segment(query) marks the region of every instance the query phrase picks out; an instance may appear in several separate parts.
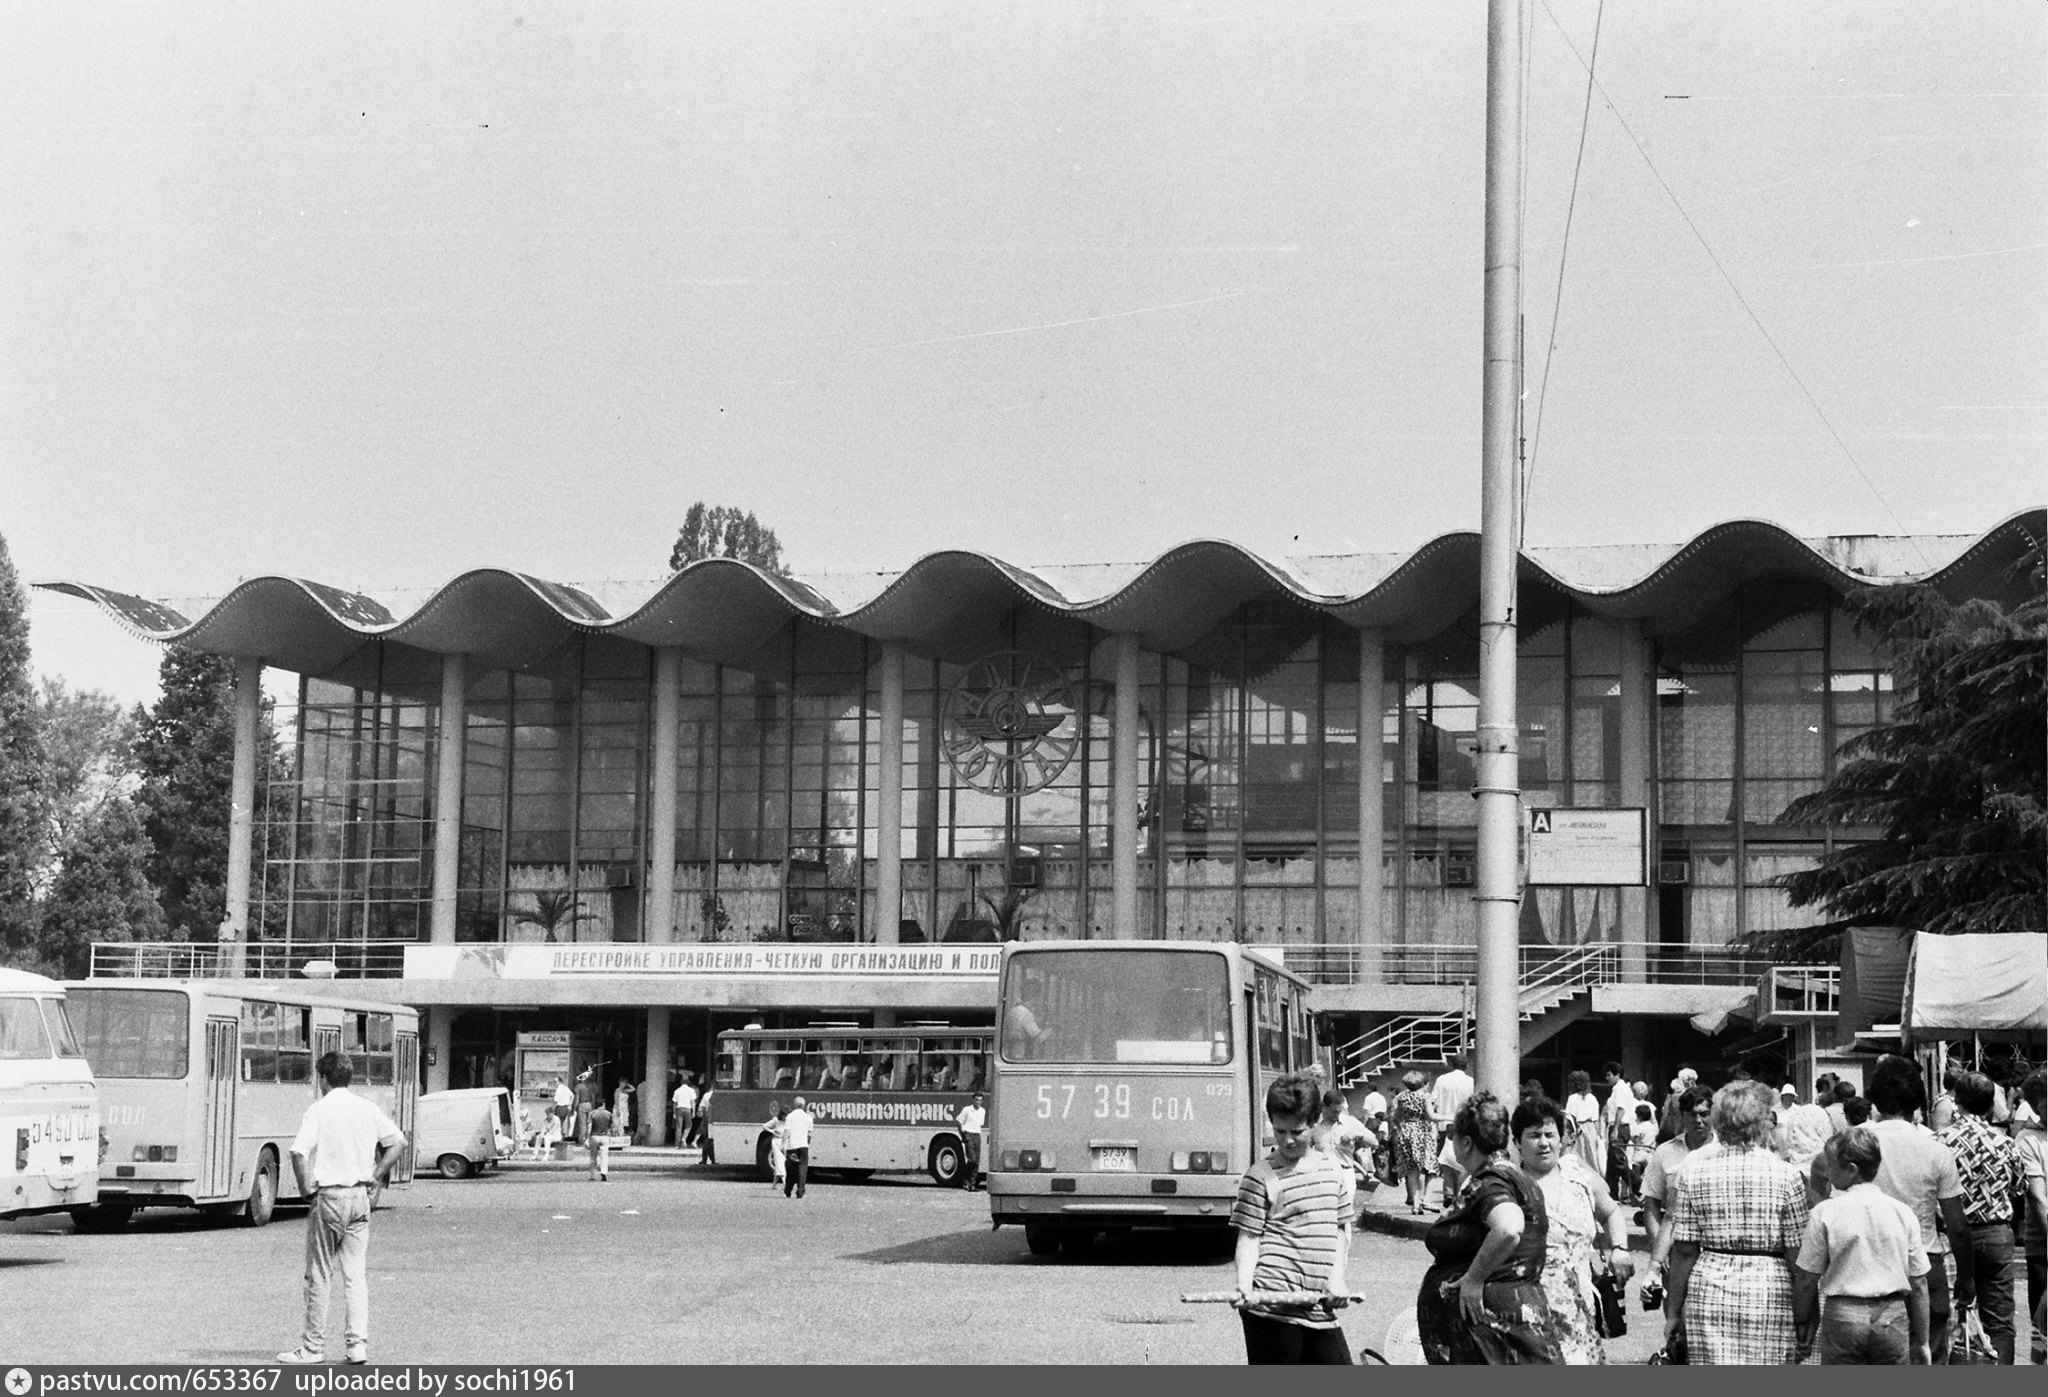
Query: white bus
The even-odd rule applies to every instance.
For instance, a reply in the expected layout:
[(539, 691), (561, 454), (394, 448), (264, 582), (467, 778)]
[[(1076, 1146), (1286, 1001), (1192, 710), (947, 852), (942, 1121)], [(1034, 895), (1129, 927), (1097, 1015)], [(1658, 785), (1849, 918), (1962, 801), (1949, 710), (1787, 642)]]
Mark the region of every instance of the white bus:
[(0, 968), (0, 1157), (6, 1160), (5, 1172), (0, 1172), (0, 1220), (91, 1205), (96, 1197), (100, 1160), (105, 1148), (93, 1075), (68, 1023), (64, 989), (57, 981), (22, 971)]
[[(72, 1210), (81, 1231), (120, 1227), (142, 1206), (196, 1207), (259, 1227), (269, 1221), (279, 1201), (302, 1201), (287, 1154), (302, 1118), (319, 1091), (314, 1064), (326, 1051), (344, 1051), (354, 1060), (353, 1090), (380, 1106), (411, 1137), (419, 1085), (418, 1012), (405, 1006), (239, 982), (96, 978), (67, 984), (72, 1020), (99, 1084), (109, 1146), (96, 1204)], [(410, 1180), (413, 1160), (409, 1147), (393, 1175), (394, 1182)]]

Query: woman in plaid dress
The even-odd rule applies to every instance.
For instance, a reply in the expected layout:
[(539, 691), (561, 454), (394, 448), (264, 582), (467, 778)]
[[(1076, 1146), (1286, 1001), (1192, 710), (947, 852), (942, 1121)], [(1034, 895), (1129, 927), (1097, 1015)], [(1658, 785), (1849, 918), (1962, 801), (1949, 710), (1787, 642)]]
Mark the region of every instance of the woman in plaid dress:
[(1768, 1086), (1750, 1080), (1722, 1087), (1713, 1098), (1712, 1125), (1720, 1150), (1689, 1158), (1676, 1179), (1668, 1311), (1683, 1328), (1684, 1342), (1692, 1364), (1791, 1364), (1800, 1361), (1793, 1304), (1792, 1266), (1801, 1245), (1810, 1207), (1803, 1173), (1769, 1150), (1776, 1101)]

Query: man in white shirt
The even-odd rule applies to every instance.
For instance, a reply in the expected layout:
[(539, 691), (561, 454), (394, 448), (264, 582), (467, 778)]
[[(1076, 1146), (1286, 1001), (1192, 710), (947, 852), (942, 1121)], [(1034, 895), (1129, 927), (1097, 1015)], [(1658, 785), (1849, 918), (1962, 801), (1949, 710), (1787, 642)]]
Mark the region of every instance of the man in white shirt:
[(972, 1191), (980, 1187), (980, 1179), (985, 1151), (986, 1115), (983, 1095), (976, 1092), (967, 1106), (963, 1107), (955, 1118), (960, 1128), (964, 1155), (963, 1188)]
[(671, 1097), (675, 1120), (675, 1139), (679, 1149), (687, 1146), (697, 1104), (697, 1093), (688, 1075), (684, 1073)]
[(1438, 1127), (1440, 1146), (1438, 1162), (1442, 1188), (1443, 1208), (1448, 1208), (1462, 1181), (1462, 1171), (1456, 1163), (1449, 1137), (1452, 1121), (1474, 1092), (1474, 1081), (1467, 1071), (1467, 1055), (1459, 1053), (1452, 1057), (1450, 1069), (1439, 1075), (1432, 1086), (1429, 1100), (1432, 1118)]
[(805, 1196), (810, 1154), (811, 1137), (814, 1129), (814, 1118), (807, 1109), (805, 1097), (797, 1096), (791, 1109), (784, 1118), (785, 1183), (784, 1198)]
[(345, 1316), (345, 1357), (350, 1364), (366, 1364), (368, 1304), (366, 1264), (371, 1193), (386, 1182), (407, 1141), (398, 1127), (377, 1106), (347, 1090), (352, 1078), (352, 1063), (344, 1053), (328, 1052), (316, 1064), (324, 1094), (306, 1110), (289, 1152), (301, 1195), (310, 1201), (305, 1257), (305, 1314), (302, 1340), (296, 1349), (277, 1355), (280, 1363), (298, 1365), (325, 1363), (325, 1326), (333, 1276), (338, 1266), (341, 1273)]

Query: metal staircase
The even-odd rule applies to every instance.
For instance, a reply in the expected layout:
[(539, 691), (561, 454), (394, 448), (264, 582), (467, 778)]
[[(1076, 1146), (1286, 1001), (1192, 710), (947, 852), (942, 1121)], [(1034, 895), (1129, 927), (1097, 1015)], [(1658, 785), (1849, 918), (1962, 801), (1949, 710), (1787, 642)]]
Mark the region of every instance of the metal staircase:
[[(1536, 948), (1524, 948), (1520, 995), (1521, 1051), (1529, 1051), (1589, 1011), (1592, 985), (1616, 979), (1619, 963), (1618, 947), (1595, 943), (1556, 953), (1530, 954)], [(1469, 1012), (1398, 1015), (1337, 1049), (1339, 1087), (1348, 1088), (1364, 1084), (1402, 1063), (1445, 1066), (1456, 1053), (1471, 1051), (1475, 1032)]]

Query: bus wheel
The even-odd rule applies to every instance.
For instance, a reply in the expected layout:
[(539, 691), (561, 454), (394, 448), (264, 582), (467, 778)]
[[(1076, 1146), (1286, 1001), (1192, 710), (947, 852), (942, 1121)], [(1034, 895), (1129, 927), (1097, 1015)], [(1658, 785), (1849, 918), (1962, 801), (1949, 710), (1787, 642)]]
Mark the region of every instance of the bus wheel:
[(755, 1166), (759, 1177), (763, 1180), (773, 1180), (773, 1169), (771, 1161), (771, 1138), (765, 1133), (758, 1137), (755, 1159)]
[(1049, 1225), (1027, 1223), (1024, 1228), (1026, 1244), (1031, 1256), (1048, 1256), (1057, 1254), (1060, 1249), (1061, 1235), (1059, 1230)]
[(1060, 1237), (1061, 1248), (1066, 1255), (1074, 1257), (1086, 1256), (1090, 1251), (1096, 1235), (1092, 1229), (1082, 1228), (1070, 1228), (1064, 1230)]
[(931, 1143), (928, 1153), (928, 1172), (934, 1181), (944, 1187), (959, 1187), (964, 1171), (964, 1158), (961, 1144), (955, 1136), (939, 1136)]
[(468, 1177), (472, 1170), (469, 1160), (463, 1155), (451, 1152), (440, 1157), (438, 1161), (438, 1172), (444, 1179), (457, 1180)]
[(274, 1152), (267, 1147), (259, 1158), (255, 1179), (242, 1213), (242, 1219), (249, 1227), (262, 1227), (271, 1221), (278, 1198), (278, 1162)]
[(70, 1214), (75, 1231), (89, 1233), (111, 1232), (125, 1227), (131, 1219), (134, 1209), (128, 1205), (95, 1204), (71, 1209)]

